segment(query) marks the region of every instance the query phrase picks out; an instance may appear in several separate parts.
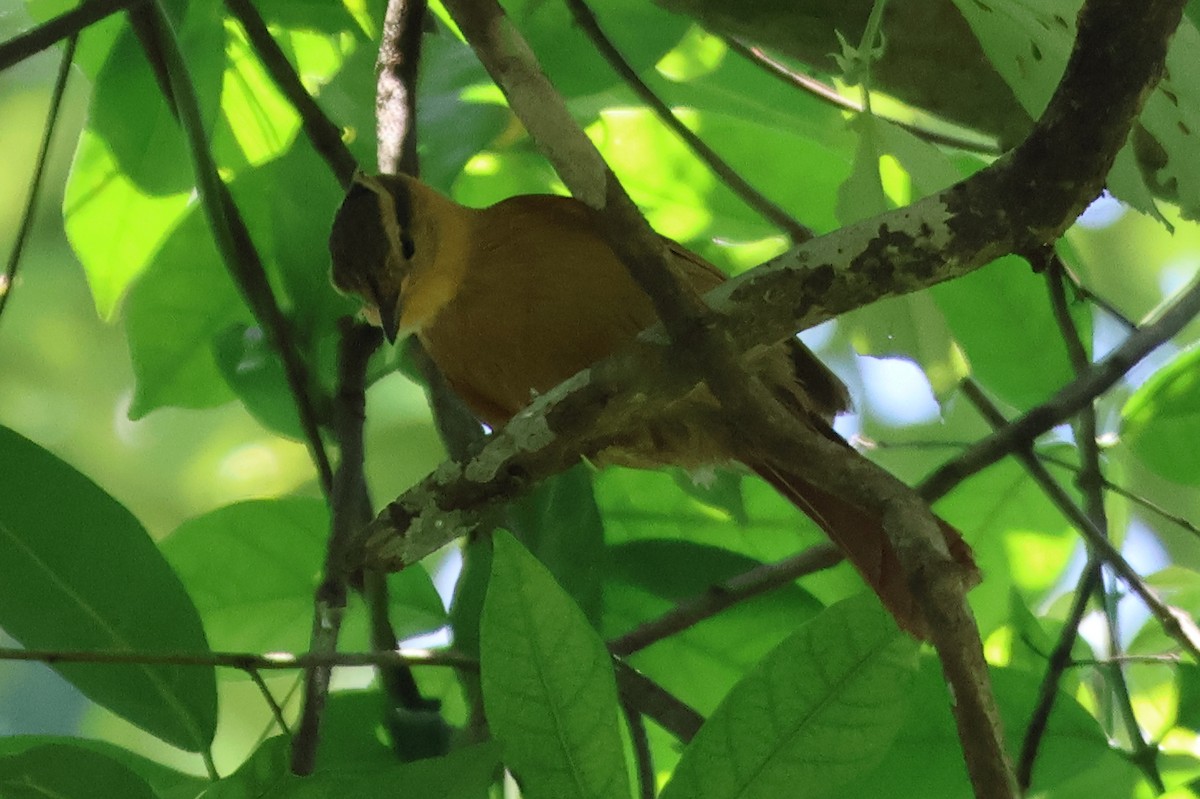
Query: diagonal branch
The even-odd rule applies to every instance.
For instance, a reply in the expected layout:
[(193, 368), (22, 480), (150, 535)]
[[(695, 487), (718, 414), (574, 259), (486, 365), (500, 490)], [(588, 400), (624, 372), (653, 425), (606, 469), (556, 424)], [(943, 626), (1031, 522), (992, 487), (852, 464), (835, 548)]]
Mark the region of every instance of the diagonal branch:
[(296, 407), (305, 438), (317, 469), (320, 486), (326, 494), (331, 490), (332, 468), (320, 434), (318, 415), (311, 396), (307, 368), (292, 336), (290, 322), (277, 303), (263, 264), (245, 223), (211, 153), (201, 117), (198, 100), (170, 21), (158, 0), (153, 0), (136, 13), (135, 26), (149, 62), (154, 66), (159, 83), (185, 135), (195, 174), (200, 201), (223, 261), (281, 360), (286, 380)]
[(654, 113), (662, 123), (679, 137), (699, 159), (751, 208), (766, 220), (785, 232), (795, 242), (806, 241), (814, 236), (813, 231), (800, 223), (787, 212), (752, 186), (709, 146), (677, 117), (666, 103), (656, 95), (624, 58), (618, 49), (601, 27), (594, 13), (584, 0), (565, 0), (577, 23), (612, 69), (626, 84)]
[(77, 35), (88, 27), (116, 13), (139, 5), (147, 0), (90, 0), (0, 44), (0, 72), (51, 47), (59, 41)]
[(932, 502), (950, 492), (957, 484), (1010, 454), (1030, 445), (1039, 436), (1065, 421), (1121, 380), (1130, 369), (1150, 353), (1172, 337), (1200, 313), (1200, 280), (1197, 280), (1164, 309), (1157, 319), (1136, 329), (1123, 343), (1054, 395), (1051, 399), (997, 430), (942, 466), (923, 482), (922, 491)]
[(71, 35), (61, 55), (59, 67), (50, 100), (46, 119), (21, 219), (4, 274), (0, 276), (0, 316), (2, 316), (15, 288), (16, 278), (26, 242), (31, 231), (40, 196), (50, 148), (57, 125), (78, 39), (78, 35)]
[(343, 188), (347, 188), (357, 168), (357, 163), (342, 138), (340, 130), (324, 112), (305, 88), (294, 68), (273, 36), (251, 0), (225, 0), (225, 4), (230, 13), (241, 25), (253, 49), (274, 83), (300, 116), (304, 132), (317, 152), (327, 163)]

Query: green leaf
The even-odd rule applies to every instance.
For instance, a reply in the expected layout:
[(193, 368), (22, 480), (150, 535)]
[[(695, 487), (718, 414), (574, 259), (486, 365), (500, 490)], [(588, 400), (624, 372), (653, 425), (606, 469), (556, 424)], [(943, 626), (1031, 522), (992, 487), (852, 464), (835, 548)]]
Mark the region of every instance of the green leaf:
[(592, 472), (587, 466), (580, 464), (568, 471), (542, 482), (530, 493), (511, 505), (509, 520), (514, 535), (548, 570), (593, 624), (598, 624), (601, 607), (601, 563), (604, 556), (604, 529), (592, 488)]
[(969, 597), (983, 635), (1009, 622), (1010, 592), (1015, 587), (1029, 603), (1035, 606), (1059, 585), (1063, 571), (1078, 546), (1078, 536), (1041, 489), (1016, 462), (1003, 462), (991, 467), (960, 486), (950, 495), (938, 503), (935, 509), (941, 516), (959, 528), (975, 550), (976, 561), (987, 578), (970, 592)]
[(282, 360), (267, 341), (264, 331), (256, 325), (235, 324), (214, 336), (214, 346), (217, 365), (223, 377), (255, 418), (266, 427), (296, 440), (304, 440), (304, 434), (296, 404), (287, 384)]
[(874, 597), (865, 594), (834, 605), (804, 625), (768, 655), (730, 693), (686, 749), (670, 781), (662, 792), (661, 799), (754, 799), (792, 795), (802, 785), (808, 797), (841, 796), (840, 787), (863, 770), (873, 767), (890, 747), (908, 709), (907, 687), (916, 671), (917, 644), (898, 630)]
[(384, 765), (355, 761), (321, 762), (313, 774), (302, 778), (293, 774), (289, 770), (289, 739), (279, 736), (268, 740), (232, 775), (214, 784), (202, 794), (203, 799), (326, 799), (377, 799), (381, 796), (410, 796), (422, 799), (483, 799), (499, 767), (499, 747), (490, 743), (464, 748), (443, 757), (431, 758), (413, 763)]
[[(820, 602), (793, 583), (737, 604), (631, 656), (632, 665), (704, 715), (711, 712), (737, 681), (776, 645), (794, 631), (797, 625), (815, 616), (823, 608)], [(628, 542), (612, 548), (605, 586), (604, 638), (612, 639), (673, 609), (681, 601), (716, 592), (725, 581), (758, 567), (763, 563), (725, 550), (678, 540)]]
[[(965, 353), (972, 372), (987, 389), (1012, 406), (1024, 410), (1043, 402), (1075, 376), (1051, 310), (1045, 276), (1032, 272), (1025, 261), (1009, 255), (959, 279), (940, 284), (929, 290)], [(1071, 308), (1078, 329), (1086, 342), (1090, 341), (1090, 312), (1085, 304), (1079, 303)], [(1012, 331), (1021, 331), (1021, 336), (1014, 336)]]
[(125, 323), (136, 381), (135, 394), (128, 414), (135, 420), (160, 407), (204, 408), (219, 405), (234, 398), (217, 368), (212, 343), (214, 336), (236, 322), (249, 323), (250, 313), (223, 267), (202, 214), (194, 205), (180, 225), (175, 229), (131, 291), (125, 309)]
[[(159, 799), (193, 799), (210, 783), (207, 779), (180, 772), (140, 755), (103, 741), (80, 738), (28, 735), (0, 736), (0, 760), (37, 748), (51, 747), (58, 749), (86, 750), (118, 764), (136, 775), (147, 784)], [(0, 796), (8, 796), (0, 790)]]
[[(1139, 121), (1165, 157), (1165, 163), (1155, 165), (1153, 174), (1131, 168), (1135, 162), (1130, 143), (1122, 151), (1123, 168), (1115, 172), (1110, 187), (1118, 197), (1164, 222), (1146, 185), (1178, 202), (1185, 218), (1200, 219), (1200, 168), (1193, 156), (1200, 143), (1200, 34), (1192, 20), (1185, 18), (1175, 33), (1168, 54), (1164, 78), (1147, 100)], [(984, 49), (985, 54), (1032, 118), (1037, 118), (1046, 106), (1064, 70), (1075, 36), (1075, 23), (1081, 0), (1043, 0), (1035, 3), (1028, 0), (954, 0)]]
[(775, 561), (796, 553), (802, 547), (827, 539), (811, 522), (775, 491), (758, 479), (743, 479), (742, 486), (746, 522), (740, 523), (731, 513), (680, 490), (671, 472), (607, 468), (594, 477), (596, 496), (606, 528), (607, 539), (610, 545), (647, 539), (673, 539), (708, 545), (742, 554), (761, 562)]
[[(148, 267), (152, 256), (184, 214), (194, 182), (182, 134), (162, 94), (131, 27), (124, 28), (95, 80), (88, 127), (81, 138), (64, 200), (67, 235), (89, 279), (99, 314), (109, 319), (133, 281)], [(176, 20), (181, 46), (188, 60), (189, 74), (196, 85), (206, 119), (211, 121), (217, 114), (224, 64), (225, 35), (219, 5), (186, 3), (183, 21)]]
[(124, 799), (159, 799), (153, 790), (136, 774), (118, 762), (90, 749), (62, 744), (47, 744), (13, 755), (0, 757), (0, 795), (7, 799), (93, 799), (97, 797), (120, 797)]
[[(885, 758), (875, 767), (860, 774), (838, 792), (838, 796), (869, 796), (883, 783), (901, 786), (895, 797), (947, 797), (972, 795), (951, 710), (952, 698), (935, 657), (923, 657), (917, 678), (907, 687), (912, 707)], [(1038, 756), (1030, 796), (1059, 796), (1043, 793), (1085, 773), (1111, 751), (1096, 720), (1069, 694), (1059, 693)], [(1040, 676), (1037, 672), (992, 668), (990, 674), (1010, 752), (1018, 751), (1037, 698)], [(1128, 795), (1102, 792), (1102, 796)]]
[(81, 134), (64, 197), (63, 210), (66, 234), (86, 274), (99, 315), (106, 319), (112, 318), (121, 299), (132, 283), (147, 267), (155, 253), (188, 212), (188, 192), (164, 195), (150, 194), (125, 175), (106, 144), (93, 132), (86, 130)]
[[(5, 427), (0, 429), (0, 543), (0, 626), (28, 648), (136, 652), (209, 652), (198, 614), (180, 582), (140, 524), (123, 506), (68, 464)], [(211, 667), (160, 665), (107, 665), (84, 663), (58, 665), (54, 668), (90, 698), (172, 744), (196, 752), (210, 745), (216, 725), (215, 673)]]
[(1063, 73), (1074, 38), (1075, 21), (1081, 0), (1039, 0), (1035, 3), (1028, 0), (954, 0), (955, 5), (967, 21), (992, 65), (1010, 87), (1026, 112), (1034, 119), (1038, 118), (1048, 103)]
[(1200, 453), (1194, 443), (1200, 435), (1200, 346), (1179, 354), (1144, 383), (1126, 402), (1121, 413), (1121, 437), (1136, 455), (1154, 472), (1178, 483), (1200, 485)]
[[(466, 43), (439, 26), (438, 35), (425, 37), (421, 56), (422, 64), (418, 97), (418, 141), (425, 143), (421, 148), (421, 179), (446, 192), (469, 160), (496, 140), (513, 118), (507, 106), (470, 98), (471, 90), (492, 85), (489, 77)], [(454, 137), (446, 137), (443, 132), (449, 129), (455, 130)]]
[[(162, 542), (161, 549), (193, 596), (214, 647), (226, 651), (304, 651), (308, 646), (311, 629), (313, 593), (320, 578), (329, 526), (327, 507), (318, 499), (289, 497), (269, 500), (251, 500), (230, 505), (185, 522)], [(389, 581), (393, 625), (401, 639), (436, 630), (445, 623), (444, 609), (425, 569), (417, 565), (393, 576)], [(344, 623), (342, 643), (347, 648), (366, 648), (369, 638), (364, 610), (356, 603), (351, 605)]]
[[(617, 83), (618, 78), (577, 24), (565, 3), (554, 3), (537, 0), (517, 0), (506, 5), (507, 14), (528, 40), (544, 70), (564, 96), (571, 97), (598, 92)], [(636, 72), (649, 67), (678, 42), (687, 27), (685, 20), (639, 0), (607, 0), (592, 5), (602, 28), (614, 42), (627, 62)]]
[(493, 734), (504, 746), (506, 764), (518, 778), (527, 799), (614, 799), (631, 794), (618, 721), (617, 692), (610, 659), (601, 639), (547, 570), (506, 532), (495, 533), (492, 572), (481, 619), (481, 674), (484, 708)]

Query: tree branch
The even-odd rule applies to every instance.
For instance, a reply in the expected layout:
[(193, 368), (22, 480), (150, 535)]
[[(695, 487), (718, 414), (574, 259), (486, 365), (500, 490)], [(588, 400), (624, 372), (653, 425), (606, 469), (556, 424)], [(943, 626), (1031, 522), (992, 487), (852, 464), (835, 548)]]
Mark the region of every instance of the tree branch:
[[(332, 655), (336, 650), (351, 574), (347, 567), (357, 531), (372, 512), (367, 491), (364, 469), (365, 374), (368, 361), (383, 340), (379, 328), (343, 320), (339, 341), (337, 394), (334, 405), (334, 428), (340, 447), (340, 458), (330, 494), (331, 526), (322, 581), (315, 592), (310, 651)], [(306, 670), (303, 708), (297, 732), (292, 740), (291, 769), (295, 774), (310, 774), (314, 768), (321, 719), (329, 690), (331, 667), (317, 665)], [(395, 647), (394, 637), (388, 649)]]
[(626, 657), (655, 643), (692, 627), (739, 603), (793, 582), (801, 577), (837, 565), (843, 558), (841, 551), (831, 544), (820, 544), (778, 563), (764, 564), (710, 588), (704, 593), (680, 603), (670, 611), (637, 627), (633, 630), (608, 642), (609, 651), (616, 656)]
[(51, 47), (59, 41), (77, 35), (86, 28), (116, 13), (142, 4), (146, 0), (88, 0), (88, 1), (0, 44), (0, 72)]
[(245, 671), (270, 671), (307, 669), (315, 666), (330, 667), (353, 667), (404, 664), (414, 666), (431, 666), (473, 670), (478, 668), (478, 662), (452, 650), (437, 651), (425, 650), (398, 650), (349, 653), (327, 652), (309, 652), (298, 654), (278, 652), (264, 654), (239, 652), (170, 652), (115, 650), (49, 650), (0, 647), (0, 661), (28, 661), (48, 664), (83, 663), (114, 665), (167, 665), (230, 668)]
[(959, 483), (1010, 454), (1030, 445), (1039, 436), (1068, 419), (1114, 385), (1135, 365), (1150, 353), (1177, 333), (1200, 313), (1200, 280), (1196, 280), (1161, 312), (1158, 318), (1136, 329), (1123, 343), (1044, 403), (974, 444), (962, 454), (945, 464), (928, 477), (921, 486), (922, 493), (933, 501), (945, 495)]
[(31, 177), (25, 205), (4, 274), (0, 278), (0, 317), (6, 307), (15, 288), (16, 278), (25, 244), (32, 229), (50, 149), (57, 123), (77, 43), (77, 35), (71, 35), (63, 51), (51, 96), (33, 173)]

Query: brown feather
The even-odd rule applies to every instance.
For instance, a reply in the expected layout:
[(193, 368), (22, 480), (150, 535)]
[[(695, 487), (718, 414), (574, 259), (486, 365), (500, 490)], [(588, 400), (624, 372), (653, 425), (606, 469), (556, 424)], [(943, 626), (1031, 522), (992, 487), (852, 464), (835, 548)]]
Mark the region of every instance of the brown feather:
[[(479, 418), (493, 427), (502, 426), (537, 395), (611, 354), (658, 321), (653, 305), (604, 240), (594, 211), (570, 198), (520, 195), (479, 211), (459, 206), (415, 180), (381, 176), (405, 201), (394, 205), (398, 228), (411, 238), (416, 250), (390, 277), (380, 277), (380, 264), (344, 263), (355, 258), (344, 231), (355, 228), (339, 219), (342, 243), (334, 250), (336, 283), (378, 302), (360, 287), (366, 282), (383, 298), (401, 295), (394, 313), (402, 331), (414, 330), (452, 387)], [(601, 462), (643, 467), (671, 464), (694, 468), (737, 459), (758, 473), (826, 530), (907, 631), (922, 637), (928, 632), (878, 518), (792, 475), (764, 465), (750, 453), (731, 453), (728, 435), (712, 434), (722, 423), (716, 401), (701, 387), (640, 430), (631, 430), (595, 456)], [(748, 367), (808, 424), (840, 442), (828, 423), (850, 403), (844, 384), (795, 338), (749, 355)], [(668, 242), (678, 275), (704, 294), (726, 279), (716, 267), (675, 242)], [(968, 548), (954, 528), (942, 522), (948, 546), (970, 581), (978, 577)], [(364, 257), (379, 258), (374, 248), (364, 247)], [(358, 273), (371, 276), (370, 282), (355, 278)]]

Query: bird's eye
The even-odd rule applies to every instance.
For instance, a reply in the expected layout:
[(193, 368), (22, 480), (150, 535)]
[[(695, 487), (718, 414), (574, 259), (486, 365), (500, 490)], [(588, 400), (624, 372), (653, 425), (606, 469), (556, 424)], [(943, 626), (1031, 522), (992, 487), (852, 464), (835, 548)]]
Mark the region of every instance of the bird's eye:
[(411, 237), (407, 235), (401, 235), (401, 243), (402, 253), (405, 259), (411, 259), (415, 253), (415, 245)]

